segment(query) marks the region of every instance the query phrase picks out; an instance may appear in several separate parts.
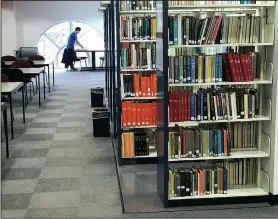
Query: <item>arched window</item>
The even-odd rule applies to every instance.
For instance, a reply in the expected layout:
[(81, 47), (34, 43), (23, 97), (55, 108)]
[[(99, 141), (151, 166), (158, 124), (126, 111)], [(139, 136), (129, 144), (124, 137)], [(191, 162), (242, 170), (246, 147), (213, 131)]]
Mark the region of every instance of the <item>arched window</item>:
[[(104, 50), (104, 40), (103, 35), (89, 25), (85, 23), (78, 21), (64, 21), (51, 27), (42, 34), (37, 44), (38, 49), (40, 55), (44, 56), (46, 60), (53, 61), (54, 59), (55, 67), (58, 68), (64, 68), (64, 64), (61, 63), (61, 61), (64, 49), (66, 47), (68, 38), (70, 33), (74, 31), (75, 27), (81, 27), (81, 31), (79, 35), (78, 34), (78, 39), (83, 46), (88, 50)], [(87, 56), (89, 65), (91, 64), (91, 60), (90, 53), (83, 53), (79, 52), (81, 53), (77, 53), (77, 56)], [(97, 61), (101, 55), (102, 56), (104, 55), (96, 53), (96, 59)], [(80, 47), (76, 45), (75, 49), (80, 49)], [(96, 61), (96, 66), (99, 63)]]

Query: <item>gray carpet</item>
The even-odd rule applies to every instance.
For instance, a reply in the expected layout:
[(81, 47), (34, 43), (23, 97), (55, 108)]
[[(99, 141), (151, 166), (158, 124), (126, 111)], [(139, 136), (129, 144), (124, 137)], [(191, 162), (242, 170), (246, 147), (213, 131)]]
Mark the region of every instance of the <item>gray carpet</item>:
[(120, 216), (122, 212), (116, 175), (114, 158), (110, 138), (93, 138), (89, 86), (104, 86), (104, 72), (65, 72), (56, 74), (56, 85), (49, 94), (47, 90), (46, 99), (42, 101), (42, 107), (38, 109), (38, 94), (32, 101), (26, 111), (26, 124), (22, 124), (21, 93), (13, 95), (14, 99), (15, 128), (15, 139), (11, 141), (10, 158), (5, 159), (5, 147), (2, 145), (2, 217), (101, 217)]

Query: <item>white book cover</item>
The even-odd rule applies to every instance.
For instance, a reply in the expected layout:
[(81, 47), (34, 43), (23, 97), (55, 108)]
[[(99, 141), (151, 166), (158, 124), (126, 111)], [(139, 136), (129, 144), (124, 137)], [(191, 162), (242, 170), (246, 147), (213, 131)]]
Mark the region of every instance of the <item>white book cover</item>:
[(236, 98), (236, 94), (233, 92), (231, 95), (231, 100), (232, 114), (232, 119), (235, 120), (237, 119), (237, 109)]
[(246, 43), (246, 36), (247, 22), (247, 17), (243, 17), (243, 29), (242, 42), (240, 43)]
[(227, 17), (229, 18), (229, 22), (228, 35), (227, 43), (232, 43), (232, 31), (233, 21), (232, 17)]
[(250, 25), (251, 21), (250, 17), (247, 17), (247, 22), (246, 31), (246, 35), (245, 42), (248, 43), (249, 43), (250, 35), (250, 27), (251, 23)]

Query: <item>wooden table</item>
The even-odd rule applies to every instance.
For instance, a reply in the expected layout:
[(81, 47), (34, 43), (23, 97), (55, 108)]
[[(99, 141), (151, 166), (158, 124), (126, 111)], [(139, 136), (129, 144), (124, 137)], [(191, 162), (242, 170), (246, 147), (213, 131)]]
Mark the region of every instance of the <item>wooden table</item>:
[(89, 71), (104, 70), (104, 67), (96, 67), (95, 60), (95, 53), (98, 52), (105, 52), (105, 50), (77, 50), (74, 52), (78, 53), (76, 52), (87, 52), (91, 53), (91, 57), (92, 65), (91, 67), (82, 67), (80, 71)]
[(11, 125), (11, 129), (12, 139), (14, 138), (13, 125), (12, 102), (12, 93), (16, 92), (17, 91), (21, 88), (22, 88), (22, 100), (23, 118), (23, 123), (25, 123), (25, 109), (24, 92), (24, 83), (22, 82), (4, 82), (2, 83), (1, 84), (1, 90), (2, 94), (5, 94), (9, 96), (10, 102), (10, 109)]
[[(40, 89), (40, 74), (44, 72), (44, 68), (42, 67), (38, 67), (40, 68), (17, 68), (20, 69), (23, 73), (23, 75), (27, 75), (31, 76), (33, 75), (38, 76), (38, 80), (39, 96), (39, 107), (41, 107)], [(43, 77), (43, 81), (44, 93), (44, 100), (45, 98), (45, 77)]]
[[(52, 71), (53, 85), (54, 87), (54, 61), (38, 60), (36, 61), (30, 61), (32, 62), (34, 66), (39, 67), (47, 67), (48, 69), (48, 81), (49, 93), (50, 91), (50, 65), (52, 65)], [(15, 61), (4, 61), (5, 65), (10, 66)]]

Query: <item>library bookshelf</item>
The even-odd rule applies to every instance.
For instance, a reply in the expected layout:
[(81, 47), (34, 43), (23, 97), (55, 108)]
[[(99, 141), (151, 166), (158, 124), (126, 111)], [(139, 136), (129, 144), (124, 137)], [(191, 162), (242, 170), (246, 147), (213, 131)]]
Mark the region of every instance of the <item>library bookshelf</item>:
[(118, 117), (117, 121), (118, 131), (117, 138), (118, 160), (120, 165), (137, 164), (147, 164), (156, 163), (157, 153), (155, 146), (155, 140), (156, 122), (155, 118), (157, 95), (155, 90), (156, 84), (155, 52), (156, 38), (156, 12), (155, 1), (115, 1), (116, 15), (116, 24), (117, 34), (116, 38), (117, 42), (117, 66), (118, 90), (117, 101), (119, 108), (117, 113)]
[[(276, 110), (277, 100), (277, 82), (275, 68), (277, 64), (273, 61), (274, 33), (274, 10), (276, 6), (274, 1), (255, 1), (250, 4), (244, 1), (157, 1), (157, 19), (156, 58), (158, 99), (156, 144), (157, 152), (157, 188), (160, 199), (164, 206), (224, 204), (233, 203), (269, 201), (269, 194), (277, 194), (273, 179), (278, 177), (273, 168), (275, 164), (273, 152), (278, 153), (275, 149), (275, 141), (277, 133)], [(242, 79), (237, 80), (235, 74), (242, 74)], [(247, 71), (253, 75), (248, 80)], [(251, 116), (252, 108), (255, 113)], [(276, 118), (274, 122), (272, 112)], [(244, 63), (249, 63), (247, 68)], [(238, 96), (233, 101), (233, 96)]]

